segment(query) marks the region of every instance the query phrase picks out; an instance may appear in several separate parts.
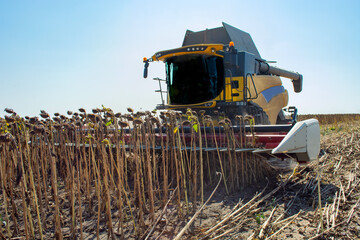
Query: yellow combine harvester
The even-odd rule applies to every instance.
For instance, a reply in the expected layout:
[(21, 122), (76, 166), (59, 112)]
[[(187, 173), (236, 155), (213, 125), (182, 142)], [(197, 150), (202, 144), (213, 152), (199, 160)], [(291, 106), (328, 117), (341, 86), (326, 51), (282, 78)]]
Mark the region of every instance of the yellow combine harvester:
[[(282, 85), (280, 77), (288, 78), (292, 80), (294, 91), (298, 93), (301, 92), (303, 79), (301, 74), (272, 66), (261, 57), (249, 34), (227, 24), (223, 23), (222, 27), (196, 32), (187, 30), (182, 47), (158, 52), (148, 59), (144, 57), (144, 77), (147, 78), (149, 62), (160, 61), (165, 62), (167, 91), (167, 103), (158, 104), (157, 109), (175, 110), (185, 112), (189, 108), (196, 111), (205, 110), (205, 114), (213, 116), (218, 114), (228, 118), (235, 124), (236, 116), (243, 116), (248, 115), (252, 116), (256, 124), (254, 129), (258, 146), (268, 149), (260, 152), (266, 152), (267, 156), (273, 157), (277, 154), (291, 154), (300, 162), (307, 162), (316, 158), (320, 149), (320, 137), (318, 120), (312, 119), (296, 123), (297, 108), (293, 107), (285, 108), (288, 103), (288, 93)], [(285, 117), (284, 110), (292, 113), (292, 117)]]
[(302, 75), (297, 73), (270, 66), (266, 60), (262, 59), (250, 35), (223, 22), (223, 27), (215, 28), (197, 32), (187, 31), (182, 47), (158, 52), (149, 59), (144, 59), (145, 65), (144, 78), (147, 74), (148, 62), (157, 61), (163, 61), (166, 66), (166, 78), (168, 97), (168, 104), (157, 105), (158, 109), (186, 110), (188, 107), (194, 110), (205, 109), (211, 116), (215, 110), (224, 114), (232, 120), (237, 115), (253, 115), (257, 124), (272, 124), (289, 122), (284, 116), (282, 109), (288, 104), (288, 93), (282, 85), (280, 76), (292, 79), (295, 92), (302, 92)]

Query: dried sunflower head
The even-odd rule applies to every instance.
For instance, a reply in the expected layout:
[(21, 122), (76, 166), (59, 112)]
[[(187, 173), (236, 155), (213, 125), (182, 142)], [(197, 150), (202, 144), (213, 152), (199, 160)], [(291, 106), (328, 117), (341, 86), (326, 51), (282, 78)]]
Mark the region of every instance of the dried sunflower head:
[(225, 125), (225, 121), (223, 120), (219, 121), (218, 123), (220, 126), (224, 126)]
[(16, 121), (14, 116), (9, 116), (5, 115), (5, 119), (7, 123), (11, 123)]
[(9, 116), (5, 115), (5, 119), (7, 123), (11, 123), (16, 121), (14, 116)]
[(4, 133), (6, 134), (1, 134), (0, 137), (0, 144), (1, 142), (6, 143), (10, 142), (15, 141), (14, 135), (13, 137), (10, 133)]
[(192, 116), (191, 115), (190, 120), (197, 122), (198, 120), (196, 116)]
[(56, 123), (55, 122), (54, 127), (56, 130), (61, 130), (62, 126), (60, 124)]
[(244, 118), (244, 120), (250, 120), (254, 119), (254, 117), (250, 115), (245, 115)]
[(124, 128), (128, 127), (129, 126), (128, 122), (122, 121), (120, 121), (118, 122), (121, 127)]
[(182, 122), (182, 126), (190, 126), (191, 124), (192, 123), (188, 120), (186, 120)]
[(16, 114), (14, 117), (17, 122), (18, 120), (18, 122), (22, 120), (22, 118), (18, 115)]
[(137, 125), (143, 124), (145, 122), (141, 119), (137, 118), (134, 120), (134, 124)]
[(224, 119), (225, 123), (226, 123), (230, 125), (232, 124), (230, 119), (228, 118), (226, 118)]
[(90, 113), (86, 115), (88, 116), (88, 117), (91, 121), (96, 122), (97, 120), (96, 115), (97, 117), (97, 115)]
[(57, 117), (53, 117), (53, 120), (56, 122), (60, 123), (61, 119)]
[(46, 112), (42, 110), (41, 109), (41, 113), (39, 114), (42, 118), (47, 119), (45, 118), (50, 118), (50, 115)]
[(204, 121), (206, 123), (212, 123), (212, 119), (210, 118), (205, 118)]
[(29, 120), (30, 123), (33, 124), (37, 122), (38, 122), (38, 117), (31, 117)]
[(11, 114), (15, 113), (13, 109), (7, 108), (6, 108), (3, 110), (9, 114)]
[(106, 114), (107, 117), (114, 117), (114, 115), (113, 111), (107, 111)]
[(151, 123), (155, 124), (159, 123), (159, 119), (155, 117), (151, 117), (150, 119)]
[(33, 129), (35, 133), (44, 133), (45, 131), (45, 130), (44, 126), (40, 125), (35, 125), (34, 124)]

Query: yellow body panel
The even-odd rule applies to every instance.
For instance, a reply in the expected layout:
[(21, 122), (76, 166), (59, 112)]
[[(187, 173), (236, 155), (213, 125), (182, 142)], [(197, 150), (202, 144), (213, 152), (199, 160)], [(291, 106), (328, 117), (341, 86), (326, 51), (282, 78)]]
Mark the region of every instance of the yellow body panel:
[(288, 102), (288, 93), (286, 89), (283, 93), (279, 94), (271, 99), (268, 103), (262, 94), (259, 94), (258, 98), (252, 101), (262, 107), (268, 116), (271, 125), (272, 124), (276, 124), (278, 114), (283, 107), (287, 106)]
[[(243, 77), (235, 77), (231, 78), (225, 78), (225, 85), (224, 89), (226, 89), (222, 91), (221, 92), (216, 99), (213, 100), (220, 101), (224, 100), (224, 92), (225, 90), (225, 98), (226, 102), (238, 101), (242, 101), (243, 99)], [(239, 88), (232, 88), (231, 84), (231, 80), (233, 82), (238, 81), (238, 84)]]
[[(244, 98), (243, 88), (244, 82), (243, 84), (244, 78), (242, 77), (233, 77), (232, 80), (233, 82), (238, 81), (238, 84), (239, 88), (232, 88), (232, 95), (233, 101), (242, 101)], [(231, 88), (231, 85), (230, 86)]]
[[(268, 116), (271, 124), (276, 124), (278, 114), (282, 108), (287, 106), (288, 102), (288, 94), (287, 90), (275, 96), (268, 102), (267, 102), (265, 98), (262, 94), (263, 91), (272, 87), (283, 85), (280, 77), (276, 76), (266, 75), (256, 75), (252, 77), (258, 94), (258, 98), (251, 100), (255, 103), (262, 107)], [(252, 97), (256, 97), (256, 93), (250, 78), (248, 78), (248, 87), (250, 91)]]
[[(232, 78), (225, 78), (225, 98), (226, 102), (240, 101), (243, 100), (243, 77), (234, 77)], [(238, 84), (239, 88), (236, 88), (232, 87), (232, 82), (236, 82), (234, 81), (238, 81)]]
[[(276, 76), (266, 75), (254, 75), (253, 78), (255, 86), (258, 94), (267, 89), (276, 86), (281, 86), (282, 84), (280, 77)], [(248, 77), (247, 81), (247, 85), (250, 91), (251, 95), (251, 97), (255, 97), (256, 95), (254, 87), (250, 77)], [(249, 94), (248, 97), (250, 97)]]

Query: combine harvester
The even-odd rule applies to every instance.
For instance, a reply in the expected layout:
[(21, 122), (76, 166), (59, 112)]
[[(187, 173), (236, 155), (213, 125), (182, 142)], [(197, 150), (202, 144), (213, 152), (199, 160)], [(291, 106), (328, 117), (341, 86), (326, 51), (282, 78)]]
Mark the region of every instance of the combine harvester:
[[(250, 152), (268, 159), (272, 158), (293, 159), (300, 163), (305, 163), (317, 159), (320, 149), (320, 130), (318, 121), (314, 119), (297, 122), (297, 109), (293, 107), (284, 108), (288, 105), (288, 92), (282, 85), (280, 77), (291, 78), (295, 93), (301, 92), (303, 80), (302, 75), (298, 73), (271, 66), (260, 55), (249, 34), (227, 24), (223, 23), (222, 27), (196, 32), (188, 30), (185, 35), (182, 47), (158, 52), (150, 58), (144, 58), (144, 79), (148, 74), (148, 67), (150, 62), (161, 61), (165, 62), (166, 80), (154, 79), (159, 81), (160, 91), (162, 102), (156, 108), (160, 110), (171, 110), (189, 113), (188, 109), (213, 117), (228, 118), (233, 125), (229, 126), (237, 140), (241, 139), (241, 134), (245, 132), (244, 140), (252, 143), (250, 148), (243, 144), (231, 146), (235, 152)], [(219, 125), (213, 129), (217, 136), (207, 137), (207, 142), (216, 140), (220, 141), (225, 131), (225, 127)], [(201, 130), (203, 138), (212, 128), (202, 125)], [(168, 91), (162, 91), (160, 81), (166, 81)], [(214, 148), (201, 147), (200, 151), (210, 151)], [(167, 92), (167, 105), (163, 99), (163, 92)], [(237, 125), (243, 119), (247, 120), (245, 126)], [(189, 128), (183, 127), (183, 135), (190, 132)], [(288, 118), (283, 111), (290, 112), (292, 117)], [(230, 147), (225, 145), (221, 150), (226, 151)]]

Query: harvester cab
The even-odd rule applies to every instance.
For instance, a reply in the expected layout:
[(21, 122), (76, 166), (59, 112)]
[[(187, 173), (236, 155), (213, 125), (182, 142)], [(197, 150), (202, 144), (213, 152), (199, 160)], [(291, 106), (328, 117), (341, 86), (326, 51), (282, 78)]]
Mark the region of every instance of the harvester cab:
[(149, 62), (160, 61), (165, 62), (167, 93), (167, 103), (158, 104), (157, 109), (175, 110), (185, 112), (189, 108), (195, 111), (205, 110), (205, 114), (213, 116), (219, 113), (234, 122), (237, 116), (251, 115), (257, 125), (262, 125), (255, 132), (269, 136), (269, 132), (278, 135), (283, 131), (285, 125), (287, 130), (283, 137), (284, 142), (273, 144), (267, 144), (266, 139), (264, 147), (272, 145), (270, 155), (292, 153), (299, 162), (306, 162), (317, 158), (320, 148), (320, 140), (319, 125), (317, 120), (308, 121), (296, 123), (297, 108), (289, 106), (288, 111), (292, 113), (292, 117), (287, 117), (283, 109), (288, 105), (288, 92), (283, 86), (280, 77), (290, 78), (293, 84), (294, 91), (298, 93), (302, 91), (303, 78), (301, 74), (272, 66), (261, 57), (250, 35), (247, 33), (227, 24), (223, 23), (222, 27), (195, 32), (187, 30), (182, 47), (158, 52), (150, 58), (144, 58), (144, 77), (147, 78)]

